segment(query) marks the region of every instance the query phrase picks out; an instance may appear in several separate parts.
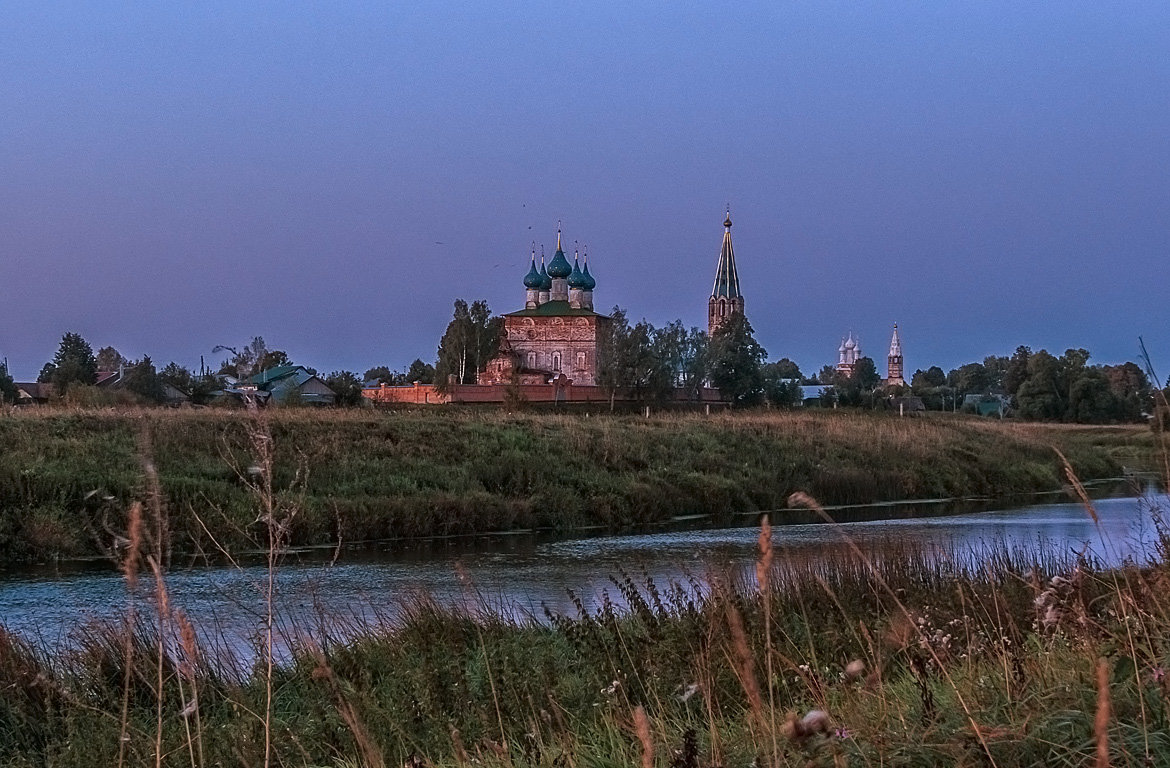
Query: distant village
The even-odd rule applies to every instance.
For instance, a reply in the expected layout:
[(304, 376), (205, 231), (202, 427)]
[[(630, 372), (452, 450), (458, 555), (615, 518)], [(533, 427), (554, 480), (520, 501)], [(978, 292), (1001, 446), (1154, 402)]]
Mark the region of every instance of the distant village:
[(559, 225), (555, 250), (549, 259), (533, 245), (528, 272), (522, 277), (523, 307), (494, 317), (483, 302), (455, 301), (455, 314), (441, 340), (435, 364), (416, 359), (404, 373), (377, 366), (360, 375), (344, 370), (324, 375), (267, 346), (259, 336), (240, 348), (219, 346), (211, 352), (230, 355), (218, 367), (189, 370), (172, 362), (160, 370), (149, 357), (131, 361), (109, 346), (95, 352), (81, 336), (69, 332), (36, 381), (14, 382), (0, 364), (0, 398), (21, 407), (61, 402), (79, 405), (249, 406), (253, 407), (487, 404), (588, 404), (630, 407), (860, 407), (914, 414), (930, 410), (964, 411), (985, 416), (1093, 422), (1141, 421), (1154, 411), (1151, 398), (1158, 385), (1149, 362), (1093, 367), (1086, 350), (1068, 350), (1060, 357), (1021, 346), (1009, 357), (992, 356), (945, 373), (935, 365), (906, 378), (902, 340), (897, 323), (892, 324), (883, 378), (852, 330), (842, 337), (834, 362), (807, 376), (788, 358), (767, 363), (765, 351), (754, 339), (739, 278), (728, 211), (709, 300), (707, 330), (684, 328), (680, 320), (658, 329), (643, 321), (631, 324), (621, 309), (609, 316), (594, 310), (595, 279), (586, 253), (566, 254)]

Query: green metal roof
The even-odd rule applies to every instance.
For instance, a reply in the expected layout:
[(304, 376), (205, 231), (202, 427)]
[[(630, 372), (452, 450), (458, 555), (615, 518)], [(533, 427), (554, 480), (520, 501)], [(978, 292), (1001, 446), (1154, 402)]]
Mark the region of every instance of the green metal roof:
[(509, 313), (505, 316), (512, 317), (542, 317), (565, 316), (584, 316), (605, 317), (591, 310), (571, 308), (568, 302), (559, 300), (546, 302), (535, 309), (527, 309)]

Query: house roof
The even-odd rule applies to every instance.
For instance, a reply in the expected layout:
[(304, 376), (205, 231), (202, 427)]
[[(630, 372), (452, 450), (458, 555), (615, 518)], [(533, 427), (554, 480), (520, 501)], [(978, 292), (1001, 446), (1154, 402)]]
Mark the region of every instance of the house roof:
[(313, 376), (303, 366), (297, 365), (287, 365), (267, 369), (256, 374), (246, 380), (246, 382), (260, 386), (269, 383), (294, 375), (302, 371), (308, 376)]
[(534, 309), (526, 309), (506, 314), (507, 317), (532, 317), (571, 316), (586, 316), (601, 317), (605, 316), (592, 310), (572, 308), (568, 301), (558, 300), (545, 302)]

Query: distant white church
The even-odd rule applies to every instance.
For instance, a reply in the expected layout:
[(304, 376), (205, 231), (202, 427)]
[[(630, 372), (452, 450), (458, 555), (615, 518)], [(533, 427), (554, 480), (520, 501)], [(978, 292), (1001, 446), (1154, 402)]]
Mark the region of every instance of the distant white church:
[[(881, 382), (885, 386), (905, 386), (902, 346), (897, 324), (895, 322), (887, 360), (887, 377)], [(844, 337), (838, 350), (838, 362), (836, 366), (837, 371), (846, 376), (851, 376), (857, 364), (864, 356), (859, 340), (851, 330), (847, 337)]]

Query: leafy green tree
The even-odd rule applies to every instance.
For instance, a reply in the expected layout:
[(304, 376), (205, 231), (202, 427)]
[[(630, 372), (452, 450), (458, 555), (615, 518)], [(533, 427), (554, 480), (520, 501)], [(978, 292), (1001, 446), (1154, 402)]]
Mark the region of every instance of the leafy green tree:
[(417, 358), (410, 365), (405, 375), (405, 383), (433, 384), (436, 377), (436, 367)]
[(161, 380), (152, 361), (149, 356), (144, 356), (141, 360), (125, 366), (125, 373), (120, 382), (121, 388), (134, 394), (146, 402), (156, 404), (162, 403), (165, 399), (165, 391)]
[(1028, 364), (1032, 354), (1030, 347), (1020, 345), (1016, 350), (1007, 363), (1001, 382), (1004, 391), (1010, 395), (1015, 396), (1023, 382), (1029, 377)]
[(392, 371), (386, 366), (376, 366), (367, 370), (363, 376), (363, 381), (375, 381), (389, 385), (396, 385), (401, 383), (402, 374)]
[(697, 328), (686, 329), (681, 320), (676, 320), (653, 332), (653, 345), (656, 356), (667, 372), (670, 386), (685, 390), (692, 399), (696, 399), (707, 375), (708, 339), (705, 332)]
[(1064, 416), (1066, 404), (1063, 394), (1062, 367), (1061, 362), (1044, 349), (1027, 356), (1027, 376), (1019, 385), (1016, 395), (1018, 409), (1020, 416), (1027, 419), (1046, 420), (1057, 420)]
[(354, 407), (362, 404), (362, 381), (355, 372), (342, 370), (332, 372), (324, 379), (325, 383), (335, 394), (335, 404), (344, 407)]
[(172, 361), (158, 373), (159, 380), (165, 384), (171, 386), (189, 396), (192, 391), (192, 385), (195, 377), (193, 373), (184, 367)]
[(911, 386), (916, 394), (921, 394), (922, 391), (943, 386), (946, 384), (946, 375), (939, 366), (932, 366), (925, 371), (916, 370), (911, 380)]
[(1149, 379), (1140, 366), (1133, 362), (1128, 362), (1117, 366), (1105, 366), (1103, 372), (1108, 380), (1111, 390), (1121, 403), (1123, 421), (1139, 421), (1144, 413), (1152, 413), (1154, 409), (1153, 404), (1153, 394)]
[(649, 322), (643, 320), (631, 325), (624, 311), (615, 306), (610, 322), (601, 329), (598, 342), (598, 382), (608, 390), (613, 409), (616, 392), (619, 388), (628, 390), (630, 398), (638, 402), (658, 402), (668, 395), (674, 384), (671, 364), (666, 357), (675, 353), (664, 349), (675, 344), (670, 331), (663, 337)]
[(1110, 423), (1122, 420), (1126, 414), (1123, 401), (1115, 395), (1110, 386), (1108, 377), (1099, 367), (1086, 368), (1081, 375), (1077, 377), (1071, 386), (1067, 412), (1065, 419), (1080, 423)]
[(40, 381), (49, 381), (56, 387), (58, 395), (63, 395), (69, 387), (76, 384), (87, 385), (95, 385), (97, 378), (97, 364), (92, 348), (80, 334), (69, 332), (63, 336), (54, 359), (42, 369)]
[(768, 353), (756, 340), (750, 323), (742, 313), (735, 313), (718, 327), (710, 339), (710, 376), (713, 384), (736, 408), (761, 404), (764, 398), (764, 380), (762, 367)]
[(799, 367), (795, 362), (786, 357), (768, 365), (773, 367), (773, 374), (782, 379), (792, 379), (801, 380), (803, 377)]
[(1004, 385), (1004, 380), (1010, 360), (1008, 357), (991, 355), (984, 358), (983, 367), (986, 373), (988, 380), (988, 388), (998, 390), (1002, 389)]
[(815, 377), (815, 383), (825, 386), (835, 385), (838, 373), (835, 367), (831, 365), (824, 365)]
[(96, 357), (97, 370), (101, 371), (116, 372), (131, 362), (112, 346), (107, 346), (98, 350)]
[(801, 405), (803, 401), (803, 392), (798, 368), (786, 358), (780, 361), (764, 365), (762, 369), (764, 384), (764, 391), (765, 399), (770, 406), (781, 408), (789, 408)]
[(18, 391), (12, 378), (8, 370), (7, 362), (0, 362), (0, 403), (10, 404), (15, 403), (18, 395)]
[(481, 300), (468, 305), (466, 301), (458, 298), (454, 303), (453, 317), (440, 341), (435, 369), (435, 382), (438, 389), (444, 390), (452, 379), (456, 384), (475, 384), (479, 373), (498, 348), (503, 319), (499, 317), (492, 317), (486, 302)]
[(851, 378), (862, 391), (867, 391), (871, 392), (880, 384), (881, 378), (874, 361), (868, 357), (862, 357), (855, 362)]
[(947, 377), (947, 385), (954, 389), (958, 397), (970, 394), (982, 394), (991, 388), (991, 377), (982, 363), (968, 363), (950, 372)]

